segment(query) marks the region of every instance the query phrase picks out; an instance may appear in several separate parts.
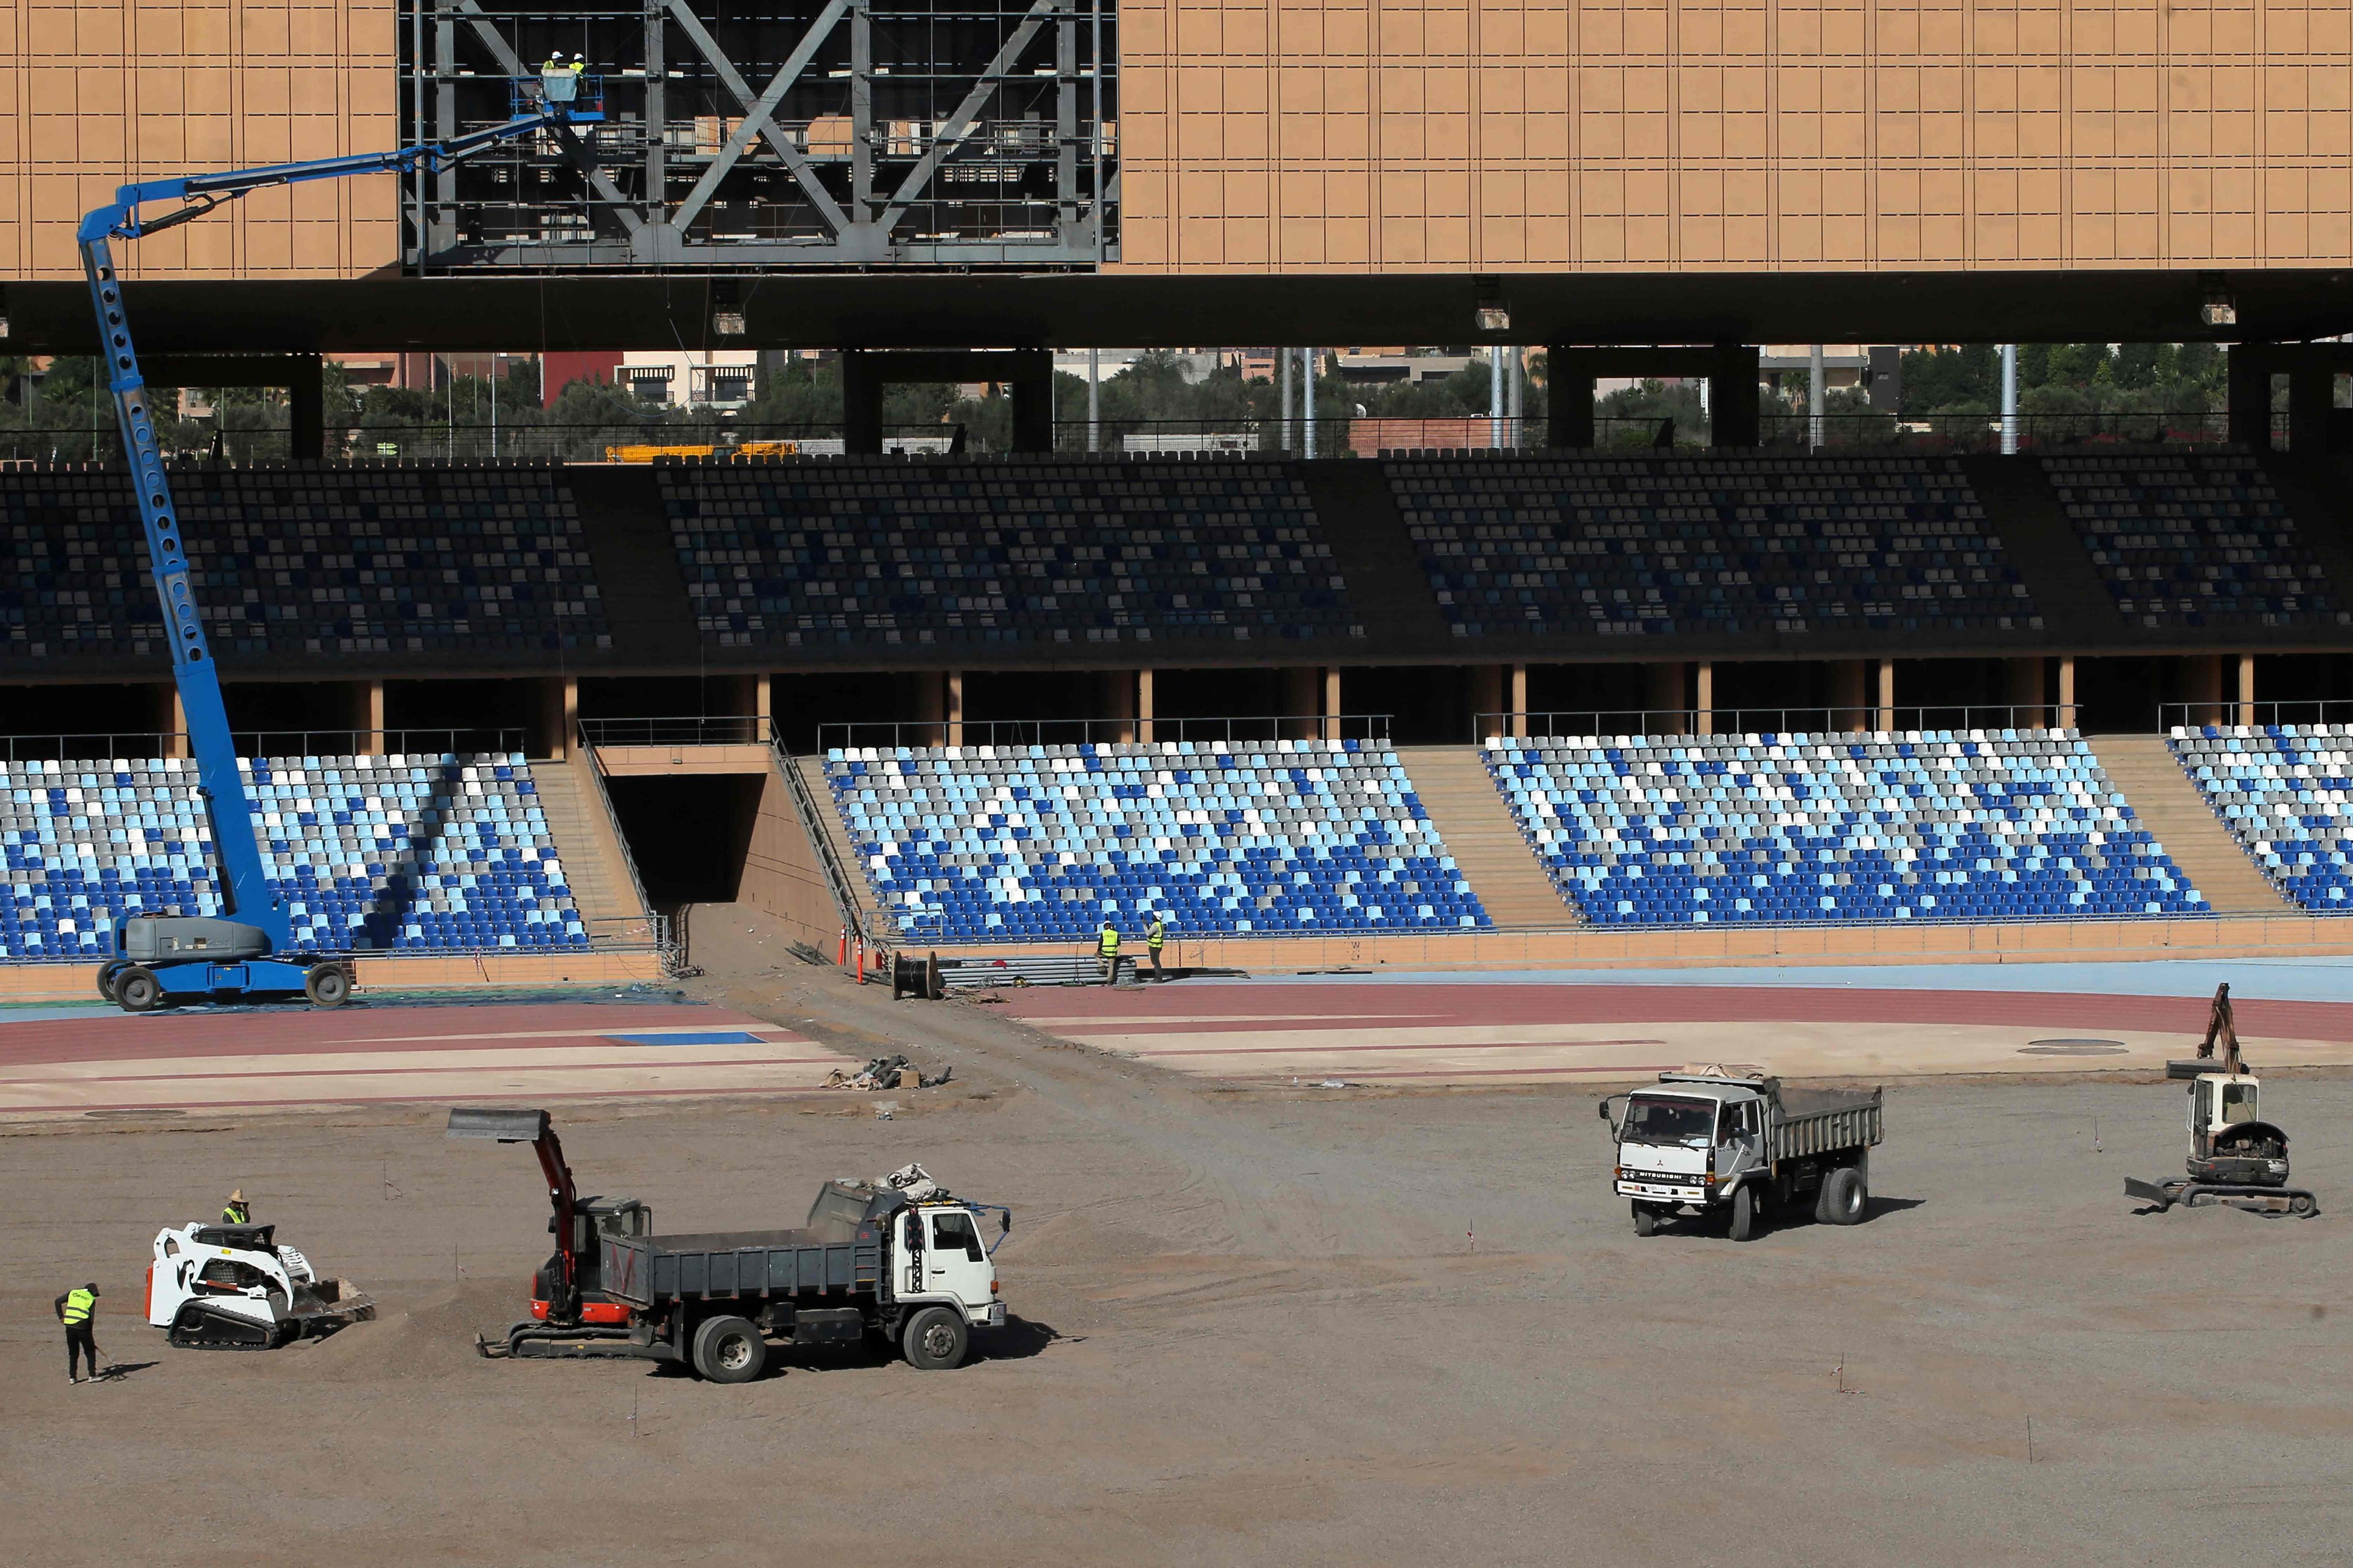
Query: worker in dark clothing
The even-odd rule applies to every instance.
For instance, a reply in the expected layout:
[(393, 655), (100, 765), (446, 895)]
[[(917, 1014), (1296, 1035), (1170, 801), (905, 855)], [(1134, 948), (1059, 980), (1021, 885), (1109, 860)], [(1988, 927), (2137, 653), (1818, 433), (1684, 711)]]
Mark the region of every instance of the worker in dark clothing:
[(65, 1325), (69, 1355), (69, 1384), (83, 1382), (78, 1371), (82, 1360), (86, 1359), (90, 1381), (100, 1377), (100, 1365), (94, 1338), (94, 1313), (100, 1292), (94, 1281), (71, 1289), (57, 1298), (54, 1305), (58, 1320)]
[(251, 1224), (250, 1210), (241, 1188), (232, 1192), (222, 1214), (222, 1224), (234, 1226), (246, 1226)]
[(1161, 913), (1156, 910), (1152, 914), (1146, 933), (1147, 949), (1155, 984), (1163, 981), (1162, 952), (1166, 930)]

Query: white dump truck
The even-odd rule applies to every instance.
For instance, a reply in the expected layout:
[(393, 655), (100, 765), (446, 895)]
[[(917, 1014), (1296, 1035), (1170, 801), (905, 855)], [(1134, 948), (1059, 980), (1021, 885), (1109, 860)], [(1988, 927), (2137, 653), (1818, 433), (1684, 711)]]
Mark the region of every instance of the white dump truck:
[(1868, 1211), (1868, 1151), (1881, 1141), (1883, 1091), (1787, 1089), (1774, 1077), (1713, 1070), (1662, 1073), (1657, 1085), (1600, 1101), (1599, 1117), (1611, 1124), (1618, 1146), (1614, 1174), (1616, 1194), (1630, 1199), (1636, 1234), (1646, 1237), (1677, 1215), (1694, 1215), (1743, 1242), (1756, 1235), (1765, 1217), (1810, 1211), (1817, 1219), (1840, 1226), (1861, 1223)]

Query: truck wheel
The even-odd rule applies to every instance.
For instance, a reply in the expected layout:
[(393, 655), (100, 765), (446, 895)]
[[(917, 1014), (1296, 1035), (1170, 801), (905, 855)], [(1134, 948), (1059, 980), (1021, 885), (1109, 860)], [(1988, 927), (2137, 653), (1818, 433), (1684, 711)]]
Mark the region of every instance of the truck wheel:
[(127, 961), (118, 959), (110, 961), (100, 966), (97, 978), (98, 992), (103, 1000), (110, 1003), (118, 1002), (115, 988), (117, 977), (131, 965)]
[(304, 991), (311, 1004), (324, 1008), (339, 1007), (347, 1000), (350, 993), (349, 973), (340, 963), (327, 963), (315, 965), (305, 973)]
[(1754, 1183), (1744, 1184), (1736, 1189), (1729, 1208), (1728, 1237), (1736, 1243), (1752, 1240), (1757, 1233), (1757, 1189)]
[(932, 1306), (922, 1309), (910, 1319), (902, 1331), (902, 1345), (907, 1363), (920, 1371), (955, 1368), (964, 1360), (968, 1345), (968, 1331), (961, 1314), (946, 1307)]
[(1833, 1225), (1851, 1226), (1862, 1223), (1867, 1208), (1867, 1193), (1862, 1171), (1853, 1167), (1842, 1167), (1830, 1173), (1825, 1178), (1818, 1209), (1820, 1218)]
[(137, 1014), (153, 1010), (162, 1001), (164, 994), (157, 977), (143, 966), (131, 965), (121, 970), (114, 981), (115, 1001), (127, 1012)]
[(1638, 1237), (1647, 1237), (1655, 1234), (1659, 1225), (1659, 1217), (1653, 1210), (1639, 1201), (1634, 1201), (1631, 1205), (1633, 1228)]
[(755, 1380), (764, 1369), (767, 1348), (759, 1330), (744, 1318), (731, 1315), (710, 1318), (696, 1330), (692, 1349), (692, 1364), (700, 1376), (717, 1384), (740, 1384)]

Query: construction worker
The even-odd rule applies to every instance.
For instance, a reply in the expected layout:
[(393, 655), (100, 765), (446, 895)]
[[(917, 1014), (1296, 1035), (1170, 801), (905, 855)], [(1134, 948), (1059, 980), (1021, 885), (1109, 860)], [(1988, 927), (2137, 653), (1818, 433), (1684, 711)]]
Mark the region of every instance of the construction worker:
[(94, 1382), (100, 1377), (100, 1365), (94, 1338), (94, 1315), (100, 1292), (95, 1282), (90, 1282), (57, 1297), (53, 1309), (65, 1328), (69, 1352), (69, 1384), (82, 1382), (78, 1371), (81, 1359), (86, 1358), (90, 1380)]
[(1150, 960), (1154, 983), (1160, 983), (1165, 979), (1162, 964), (1162, 952), (1166, 935), (1166, 926), (1161, 912), (1156, 910), (1152, 914), (1146, 933), (1148, 956)]
[(246, 1226), (251, 1224), (249, 1206), (240, 1187), (233, 1191), (222, 1212), (222, 1224), (234, 1226)]
[(568, 104), (575, 101), (580, 77), (585, 69), (585, 61), (575, 59), (567, 65), (561, 50), (553, 52), (541, 68), (543, 97), (549, 104)]
[(1106, 917), (1101, 927), (1098, 939), (1098, 952), (1099, 963), (1104, 985), (1115, 984), (1121, 938), (1113, 921)]

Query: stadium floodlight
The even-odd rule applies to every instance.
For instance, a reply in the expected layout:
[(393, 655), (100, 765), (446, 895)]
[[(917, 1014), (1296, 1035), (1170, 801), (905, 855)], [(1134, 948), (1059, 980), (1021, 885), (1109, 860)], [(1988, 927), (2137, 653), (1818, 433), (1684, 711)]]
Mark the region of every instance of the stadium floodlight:
[(2238, 323), (2234, 302), (2229, 294), (2217, 291), (2208, 293), (2202, 300), (2200, 312), (2201, 323), (2209, 327), (2234, 326)]

